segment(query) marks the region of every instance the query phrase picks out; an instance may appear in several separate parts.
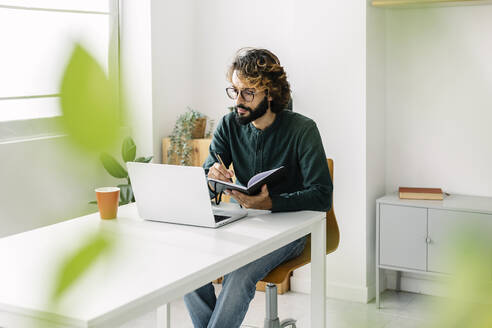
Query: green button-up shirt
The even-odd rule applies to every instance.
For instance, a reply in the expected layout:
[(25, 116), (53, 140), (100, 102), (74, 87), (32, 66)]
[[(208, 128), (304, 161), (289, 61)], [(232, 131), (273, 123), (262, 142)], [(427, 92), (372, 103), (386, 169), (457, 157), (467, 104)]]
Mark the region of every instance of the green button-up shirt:
[(220, 120), (214, 133), (210, 148), (210, 153), (203, 166), (207, 175), (209, 168), (217, 161), (211, 153), (215, 152), (219, 154), (227, 167), (233, 163), (237, 184), (246, 185), (249, 179), (255, 174), (282, 166), (286, 167), (286, 177), (280, 182), (268, 187), (272, 203), (272, 211), (285, 211), (308, 210), (327, 211), (331, 208), (333, 187), (320, 134), (314, 121), (300, 114), (289, 111), (282, 111), (276, 115), (275, 121), (268, 127), (263, 130), (256, 129), (253, 124), (241, 125), (235, 121), (235, 113), (227, 114)]

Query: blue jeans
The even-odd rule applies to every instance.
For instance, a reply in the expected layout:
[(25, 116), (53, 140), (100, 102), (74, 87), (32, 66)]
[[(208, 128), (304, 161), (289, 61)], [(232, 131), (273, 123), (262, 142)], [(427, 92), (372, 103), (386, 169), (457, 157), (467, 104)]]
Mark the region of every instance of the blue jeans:
[(307, 237), (305, 236), (275, 251), (224, 276), (223, 286), (218, 298), (216, 297), (213, 285), (209, 283), (194, 291), (184, 296), (184, 300), (189, 312), (195, 328), (231, 328), (240, 327), (248, 309), (250, 301), (253, 299), (256, 288), (256, 283), (266, 276), (273, 269), (284, 262), (300, 255), (305, 247)]

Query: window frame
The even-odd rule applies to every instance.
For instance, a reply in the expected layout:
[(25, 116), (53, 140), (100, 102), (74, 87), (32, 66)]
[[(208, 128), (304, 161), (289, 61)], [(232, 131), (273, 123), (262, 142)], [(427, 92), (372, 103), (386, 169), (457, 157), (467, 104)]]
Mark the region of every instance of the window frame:
[[(61, 116), (53, 116), (55, 117), (23, 119), (8, 121), (0, 121), (0, 144), (27, 140), (65, 136), (60, 127)], [(120, 86), (120, 56), (119, 52), (120, 34), (120, 21), (119, 16), (120, 0), (109, 0), (109, 30), (108, 71), (109, 77), (116, 80)], [(11, 8), (27, 10), (48, 11), (89, 14), (94, 13), (103, 13), (80, 10), (62, 9), (35, 8), (19, 6), (0, 5), (1, 8)], [(52, 97), (57, 98), (60, 94), (53, 94), (49, 95), (10, 97), (0, 99), (0, 104), (2, 100), (22, 99), (36, 99)]]

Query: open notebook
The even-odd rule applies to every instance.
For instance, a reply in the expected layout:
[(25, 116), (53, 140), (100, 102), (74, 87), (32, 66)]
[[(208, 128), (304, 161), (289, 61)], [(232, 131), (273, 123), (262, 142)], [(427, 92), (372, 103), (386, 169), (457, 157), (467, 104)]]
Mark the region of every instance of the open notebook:
[(216, 179), (208, 178), (208, 180), (216, 192), (219, 193), (224, 191), (227, 189), (232, 190), (236, 190), (243, 193), (250, 195), (256, 195), (261, 191), (261, 187), (265, 184), (270, 185), (277, 183), (285, 174), (286, 169), (283, 165), (281, 167), (274, 169), (262, 172), (255, 175), (248, 181), (247, 186), (243, 186), (235, 184), (232, 182), (226, 182)]

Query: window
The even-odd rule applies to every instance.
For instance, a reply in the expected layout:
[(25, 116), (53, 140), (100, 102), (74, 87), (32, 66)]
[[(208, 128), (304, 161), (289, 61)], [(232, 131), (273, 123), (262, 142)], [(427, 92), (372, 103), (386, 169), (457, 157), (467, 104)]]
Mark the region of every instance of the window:
[(90, 51), (109, 74), (118, 77), (118, 0), (0, 0), (0, 38), (1, 42), (0, 61), (0, 139), (15, 139), (20, 137), (44, 135), (56, 133), (56, 124), (53, 123), (60, 114), (58, 91), (64, 69), (75, 42), (79, 42)]

